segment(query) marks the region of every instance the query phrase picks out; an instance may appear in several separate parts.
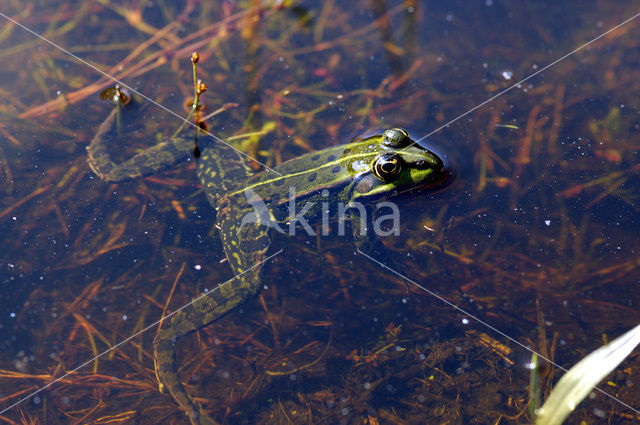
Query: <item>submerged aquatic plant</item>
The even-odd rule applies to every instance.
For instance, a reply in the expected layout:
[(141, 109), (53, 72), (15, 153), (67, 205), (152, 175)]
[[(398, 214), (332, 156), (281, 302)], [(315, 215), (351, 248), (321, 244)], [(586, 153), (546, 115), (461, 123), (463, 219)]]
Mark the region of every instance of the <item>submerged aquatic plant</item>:
[(579, 362), (566, 373), (559, 381), (544, 404), (537, 412), (536, 425), (559, 425), (593, 389), (599, 382), (619, 365), (635, 348), (640, 342), (640, 324), (610, 343), (594, 351)]

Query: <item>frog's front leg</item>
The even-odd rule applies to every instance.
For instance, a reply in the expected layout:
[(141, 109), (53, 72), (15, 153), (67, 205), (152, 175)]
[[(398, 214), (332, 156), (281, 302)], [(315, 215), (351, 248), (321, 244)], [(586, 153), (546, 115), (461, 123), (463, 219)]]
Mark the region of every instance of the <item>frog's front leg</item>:
[[(120, 164), (113, 161), (111, 151), (116, 147), (114, 142), (124, 142), (116, 140), (118, 136), (114, 129), (119, 111), (115, 107), (99, 128), (87, 149), (89, 166), (103, 181), (116, 182), (152, 174), (185, 159), (190, 154), (193, 142), (187, 138), (174, 137), (146, 149)], [(126, 113), (122, 110), (121, 115)]]
[[(348, 219), (351, 224), (351, 229), (355, 243), (356, 249), (373, 256), (378, 256), (385, 251), (384, 246), (380, 240), (375, 234), (371, 219), (368, 217), (367, 212), (361, 204), (358, 208), (350, 209)], [(345, 220), (345, 218), (340, 218), (341, 220)]]

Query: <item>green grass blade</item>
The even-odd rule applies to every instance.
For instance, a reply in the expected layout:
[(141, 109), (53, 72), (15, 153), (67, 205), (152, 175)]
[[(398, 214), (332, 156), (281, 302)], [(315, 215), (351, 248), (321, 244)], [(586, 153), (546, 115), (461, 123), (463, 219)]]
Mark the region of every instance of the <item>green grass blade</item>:
[(559, 425), (592, 390), (599, 382), (619, 365), (633, 350), (640, 342), (640, 324), (623, 335), (585, 357), (567, 372), (558, 382), (542, 407), (538, 411), (538, 416), (535, 422), (536, 425)]

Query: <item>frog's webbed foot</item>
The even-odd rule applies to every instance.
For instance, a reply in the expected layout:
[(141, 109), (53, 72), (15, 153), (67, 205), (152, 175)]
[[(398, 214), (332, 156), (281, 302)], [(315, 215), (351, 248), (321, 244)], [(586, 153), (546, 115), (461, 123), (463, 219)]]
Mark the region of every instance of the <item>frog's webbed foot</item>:
[[(191, 152), (193, 141), (186, 138), (175, 137), (150, 147), (121, 163), (116, 163), (112, 158), (111, 151), (117, 148), (117, 142), (126, 143), (115, 139), (119, 138), (114, 129), (118, 116), (118, 109), (115, 107), (99, 128), (96, 134), (87, 148), (89, 166), (102, 180), (112, 182), (121, 181), (155, 173), (172, 165), (186, 158)], [(124, 114), (124, 111), (120, 111), (120, 115)]]
[(171, 337), (171, 331), (165, 332), (162, 329), (154, 341), (154, 360), (157, 379), (158, 379), (160, 392), (165, 392), (168, 390), (171, 395), (185, 412), (189, 418), (191, 425), (220, 425), (208, 415), (204, 408), (196, 403), (186, 391), (182, 385), (179, 379), (175, 357), (175, 339)]

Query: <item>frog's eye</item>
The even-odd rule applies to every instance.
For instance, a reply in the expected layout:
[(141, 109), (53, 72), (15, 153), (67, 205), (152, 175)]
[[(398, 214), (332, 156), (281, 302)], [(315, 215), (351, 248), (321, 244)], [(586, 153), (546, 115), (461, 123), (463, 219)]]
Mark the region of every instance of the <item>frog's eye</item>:
[(394, 147), (399, 148), (404, 147), (409, 145), (411, 141), (410, 137), (406, 130), (398, 128), (394, 128), (392, 129), (388, 129), (384, 131), (382, 139), (382, 144), (386, 146)]
[(394, 153), (384, 153), (375, 158), (373, 163), (372, 170), (373, 175), (382, 181), (389, 182), (394, 180), (402, 171), (403, 161), (401, 157)]

